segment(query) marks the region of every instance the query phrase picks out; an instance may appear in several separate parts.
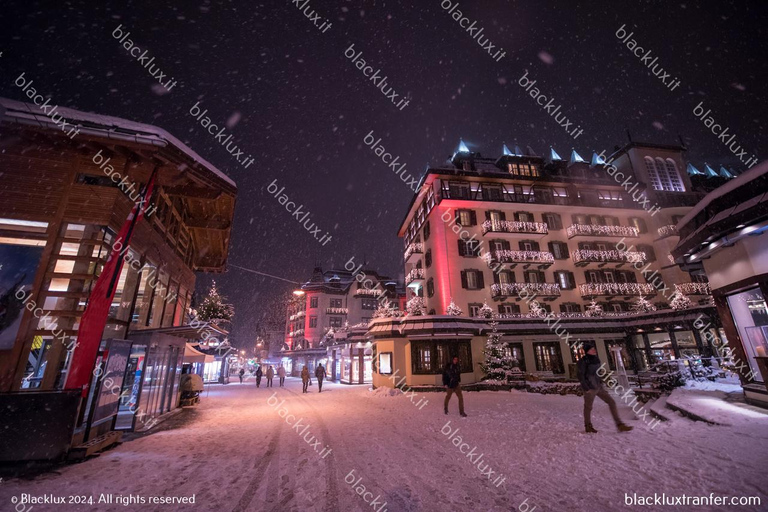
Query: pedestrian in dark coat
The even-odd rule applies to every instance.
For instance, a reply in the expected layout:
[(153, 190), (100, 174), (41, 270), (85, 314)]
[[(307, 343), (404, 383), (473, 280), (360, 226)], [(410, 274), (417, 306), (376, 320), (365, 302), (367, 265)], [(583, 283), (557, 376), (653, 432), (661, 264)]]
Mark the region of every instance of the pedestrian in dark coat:
[(241, 368), (239, 371), (239, 378), (241, 385), (243, 382), (245, 371), (245, 369)]
[(303, 393), (308, 393), (307, 389), (308, 387), (310, 376), (308, 368), (304, 366), (301, 372), (301, 377), (303, 384)]
[(584, 417), (585, 429), (586, 433), (598, 433), (593, 427), (591, 421), (591, 413), (594, 400), (598, 397), (608, 404), (611, 413), (618, 430), (621, 432), (631, 431), (633, 427), (626, 425), (622, 422), (617, 409), (616, 403), (602, 384), (602, 381), (597, 373), (601, 365), (596, 348), (592, 343), (584, 343), (585, 354), (577, 363), (578, 376), (584, 395), (584, 408), (583, 413)]
[(261, 367), (260, 364), (257, 368), (256, 373), (256, 378), (257, 388), (260, 387), (261, 380), (263, 375), (263, 372)]
[(319, 364), (315, 372), (316, 377), (318, 381), (319, 392), (323, 391), (322, 390), (322, 387), (323, 381), (326, 376), (326, 372), (324, 368), (321, 364)]
[(267, 383), (266, 387), (273, 387), (274, 370), (272, 366), (269, 366), (266, 373)]
[(455, 393), (458, 398), (460, 415), (463, 417), (467, 416), (464, 410), (464, 405), (460, 382), (461, 382), (461, 369), (458, 357), (453, 357), (452, 362), (445, 366), (443, 374), (443, 384), (446, 390), (446, 395), (444, 403), (444, 413), (448, 415), (448, 407), (451, 396)]

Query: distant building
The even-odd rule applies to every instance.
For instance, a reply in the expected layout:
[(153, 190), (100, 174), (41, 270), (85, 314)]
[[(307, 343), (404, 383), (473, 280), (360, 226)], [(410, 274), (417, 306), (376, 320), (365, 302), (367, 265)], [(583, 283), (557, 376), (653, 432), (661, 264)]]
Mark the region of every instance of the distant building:
[[(586, 159), (574, 150), (564, 159), (552, 147), (542, 155), (529, 148), (503, 147), (501, 156), (490, 158), (469, 150), (463, 143), (445, 164), (427, 169), (398, 232), (404, 240), (405, 282), (410, 296), (424, 297), (427, 313), (438, 317), (374, 320), (369, 334), (375, 338), (377, 353), (387, 352), (388, 365), (413, 384), (440, 385), (441, 368), (454, 355), (461, 357), (467, 383), (480, 379), (487, 322), (476, 318), (486, 302), (499, 317), (504, 339), (524, 370), (544, 375), (567, 376), (569, 367), (581, 356), (580, 341), (594, 341), (602, 358), (612, 364), (611, 349), (618, 349), (630, 370), (643, 370), (660, 361), (692, 356), (708, 356), (713, 349), (693, 326), (698, 314), (710, 319), (718, 344), (722, 337), (705, 276), (684, 273), (668, 255), (678, 241), (675, 226), (704, 194), (699, 184), (721, 184), (732, 178), (732, 173), (707, 177), (685, 161), (686, 147), (632, 142), (608, 155), (595, 153)], [(679, 288), (692, 302), (692, 309), (678, 310), (669, 308), (673, 292)], [(635, 314), (632, 309), (642, 296), (652, 306), (646, 314)], [(452, 300), (464, 313), (459, 317), (443, 318)], [(601, 317), (591, 317), (592, 301), (605, 312)], [(393, 385), (383, 376), (373, 379), (377, 385)], [(539, 307), (551, 319), (548, 323), (537, 316)]]
[[(732, 350), (735, 355), (735, 366), (741, 380), (747, 402), (768, 407), (768, 260), (768, 163), (763, 162), (707, 195), (677, 224), (681, 239), (672, 253), (677, 262), (692, 273), (706, 275), (711, 287), (714, 298), (729, 344), (724, 350)], [(707, 326), (701, 322), (702, 329)]]
[(345, 340), (350, 330), (366, 329), (378, 306), (386, 300), (399, 310), (404, 306), (405, 291), (396, 282), (374, 270), (361, 267), (352, 271), (335, 269), (323, 272), (321, 268), (316, 267), (311, 278), (295, 292), (287, 308), (284, 345), (282, 353), (283, 363), (291, 375), (298, 375), (305, 364), (313, 373), (318, 363), (326, 366), (329, 379), (349, 383), (371, 382), (371, 345), (358, 347), (357, 339), (352, 347)]

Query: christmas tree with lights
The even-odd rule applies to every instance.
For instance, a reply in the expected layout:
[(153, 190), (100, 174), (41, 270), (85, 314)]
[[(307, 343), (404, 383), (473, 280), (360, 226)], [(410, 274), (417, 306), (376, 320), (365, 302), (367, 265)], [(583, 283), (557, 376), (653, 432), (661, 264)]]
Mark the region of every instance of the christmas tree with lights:
[(215, 281), (214, 281), (209, 291), (208, 295), (197, 309), (197, 319), (205, 322), (209, 322), (217, 325), (226, 322), (231, 322), (234, 315), (234, 306), (226, 302), (226, 298), (220, 295), (217, 289)]

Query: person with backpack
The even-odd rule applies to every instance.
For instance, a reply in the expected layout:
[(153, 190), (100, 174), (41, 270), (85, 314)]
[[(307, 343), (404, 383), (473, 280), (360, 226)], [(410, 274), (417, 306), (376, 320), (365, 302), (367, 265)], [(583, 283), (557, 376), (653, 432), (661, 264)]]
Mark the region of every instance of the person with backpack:
[(322, 364), (319, 364), (315, 372), (316, 377), (318, 381), (319, 393), (322, 392), (322, 387), (323, 381), (326, 376), (326, 372)]
[(310, 378), (309, 370), (308, 370), (307, 366), (304, 366), (301, 372), (301, 377), (303, 384), (303, 393), (308, 393), (307, 389), (309, 384)]
[(260, 364), (258, 367), (257, 365), (256, 376), (256, 380), (257, 388), (259, 388), (263, 374), (263, 372)]

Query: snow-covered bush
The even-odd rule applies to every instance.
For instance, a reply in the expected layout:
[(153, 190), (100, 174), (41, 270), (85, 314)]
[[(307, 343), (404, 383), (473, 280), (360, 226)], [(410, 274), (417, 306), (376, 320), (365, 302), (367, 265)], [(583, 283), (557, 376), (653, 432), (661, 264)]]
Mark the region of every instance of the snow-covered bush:
[(693, 305), (692, 301), (685, 295), (679, 291), (675, 291), (670, 300), (670, 307), (675, 310), (679, 310), (688, 309), (694, 306)]
[(463, 312), (460, 307), (458, 307), (455, 303), (451, 297), (451, 299), (450, 303), (448, 306), (446, 310), (446, 314), (452, 316), (460, 316), (464, 313)]
[(406, 303), (406, 310), (408, 315), (413, 316), (421, 316), (425, 315), (426, 306), (422, 297), (415, 296)]
[(598, 317), (603, 316), (604, 312), (602, 307), (593, 299), (590, 304), (585, 311), (585, 316), (590, 317)]
[(631, 311), (638, 314), (652, 312), (657, 310), (656, 306), (651, 303), (651, 302), (641, 295), (637, 299), (631, 307)]
[(480, 318), (491, 319), (494, 317), (494, 311), (487, 303), (485, 300), (483, 306), (479, 309), (478, 313), (478, 317)]

